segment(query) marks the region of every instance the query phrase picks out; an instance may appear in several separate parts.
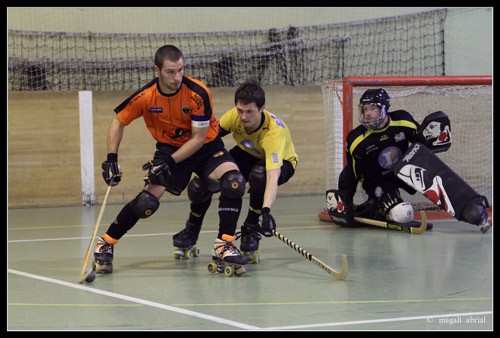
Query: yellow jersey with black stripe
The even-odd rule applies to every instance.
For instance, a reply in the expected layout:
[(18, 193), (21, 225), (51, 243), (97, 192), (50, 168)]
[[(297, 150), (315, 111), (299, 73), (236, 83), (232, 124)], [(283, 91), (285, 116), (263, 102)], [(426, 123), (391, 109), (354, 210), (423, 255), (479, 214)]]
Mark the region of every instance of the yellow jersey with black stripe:
[(369, 129), (361, 125), (352, 130), (349, 134), (347, 140), (347, 164), (344, 168), (339, 181), (339, 190), (343, 190), (349, 197), (354, 194), (358, 181), (362, 180), (365, 190), (369, 190), (390, 181), (397, 182), (397, 178), (394, 174), (391, 169), (395, 163), (399, 161), (411, 144), (416, 141), (416, 136), (419, 125), (414, 119), (411, 114), (403, 110), (396, 110), (388, 114), (389, 119), (387, 125), (380, 129)]
[(244, 127), (240, 120), (236, 107), (233, 107), (221, 116), (219, 123), (222, 129), (231, 133), (239, 148), (253, 156), (260, 159), (265, 160), (267, 170), (280, 168), (285, 160), (289, 161), (295, 169), (298, 162), (298, 156), (295, 151), (290, 131), (282, 119), (273, 113), (263, 109), (263, 113), (264, 120), (259, 129), (249, 134), (246, 132)]

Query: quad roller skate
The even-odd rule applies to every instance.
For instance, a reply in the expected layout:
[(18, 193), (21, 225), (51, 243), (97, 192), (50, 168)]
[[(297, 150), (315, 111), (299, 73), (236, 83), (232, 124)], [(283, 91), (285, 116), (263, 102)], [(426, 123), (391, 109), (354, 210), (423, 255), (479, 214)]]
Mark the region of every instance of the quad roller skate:
[(225, 277), (240, 276), (246, 272), (244, 265), (248, 263), (250, 259), (246, 256), (242, 255), (232, 242), (237, 238), (235, 236), (223, 235), (223, 239), (216, 239), (214, 246), (214, 252), (212, 256), (212, 261), (208, 265), (208, 271), (212, 273), (224, 273)]
[(113, 245), (107, 243), (103, 238), (98, 236), (94, 253), (94, 257), (93, 270), (97, 273), (105, 274), (112, 273), (113, 269), (112, 263), (113, 257)]
[(185, 228), (173, 236), (173, 244), (176, 249), (175, 249), (173, 254), (175, 259), (189, 259), (189, 257), (198, 257), (200, 252), (199, 249), (195, 245), (197, 241), (200, 229), (195, 225), (188, 222)]
[(260, 262), (260, 256), (258, 250), (259, 243), (261, 236), (258, 230), (258, 225), (254, 224), (244, 224), (241, 228), (241, 238), (240, 249), (242, 253), (250, 259), (250, 264), (256, 264)]

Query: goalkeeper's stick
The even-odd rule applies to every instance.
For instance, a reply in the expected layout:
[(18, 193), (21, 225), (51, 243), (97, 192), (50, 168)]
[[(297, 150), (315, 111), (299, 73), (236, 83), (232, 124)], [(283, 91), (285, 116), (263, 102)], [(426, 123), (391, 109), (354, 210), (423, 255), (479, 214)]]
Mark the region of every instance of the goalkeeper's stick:
[(382, 221), (366, 218), (358, 217), (354, 217), (354, 220), (357, 222), (384, 228), (394, 230), (416, 234), (420, 234), (424, 233), (427, 229), (427, 216), (425, 211), (420, 211), (421, 220), (420, 221), (420, 226), (416, 227), (405, 226), (404, 224), (397, 223), (389, 221)]

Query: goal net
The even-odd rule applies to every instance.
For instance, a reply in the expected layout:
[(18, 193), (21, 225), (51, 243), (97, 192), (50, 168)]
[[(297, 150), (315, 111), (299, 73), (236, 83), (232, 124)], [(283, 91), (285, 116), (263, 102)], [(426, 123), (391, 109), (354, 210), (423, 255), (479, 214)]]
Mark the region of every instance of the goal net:
[[(348, 22), (297, 27), (293, 26), (277, 28), (236, 31), (179, 33), (158, 31), (153, 33), (61, 32), (8, 30), (8, 89), (15, 91), (61, 91), (84, 90), (98, 91), (121, 90), (137, 90), (154, 77), (152, 64), (155, 51), (164, 44), (174, 44), (184, 52), (186, 64), (186, 73), (205, 82), (211, 87), (235, 87), (251, 76), (264, 85), (288, 85), (292, 86), (319, 85), (325, 81), (353, 75), (366, 76), (377, 74), (392, 75), (435, 75), (444, 73), (444, 32), (447, 9), (438, 9), (414, 14)], [(116, 13), (116, 20), (122, 23), (123, 17)]]
[[(427, 114), (440, 110), (447, 113), (451, 121), (452, 143), (449, 151), (437, 154), (443, 161), (479, 193), (486, 196), (492, 204), (492, 159), (493, 155), (492, 104), (491, 76), (430, 76), (428, 77), (348, 77), (338, 81), (331, 81), (322, 85), (322, 94), (324, 106), (327, 145), (326, 164), (326, 189), (337, 188), (338, 179), (345, 162), (345, 143), (348, 132), (359, 124), (359, 98), (366, 89), (384, 87), (391, 98), (391, 106), (390, 111), (400, 109), (410, 112), (420, 124)], [(420, 194), (410, 195), (402, 190), (402, 198), (409, 201), (418, 209), (434, 208), (433, 204)], [(359, 183), (354, 203), (362, 203), (366, 198)]]

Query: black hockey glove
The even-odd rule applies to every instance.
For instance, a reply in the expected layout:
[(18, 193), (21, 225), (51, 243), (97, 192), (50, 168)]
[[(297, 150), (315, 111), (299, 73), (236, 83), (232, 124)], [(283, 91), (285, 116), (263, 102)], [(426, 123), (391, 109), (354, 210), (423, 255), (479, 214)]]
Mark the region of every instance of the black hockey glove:
[(116, 186), (121, 180), (122, 172), (121, 174), (120, 167), (118, 164), (117, 157), (117, 153), (107, 153), (107, 159), (102, 164), (102, 175), (106, 184), (112, 186)]
[(143, 165), (143, 169), (148, 171), (146, 176), (144, 179), (147, 184), (152, 183), (150, 184), (161, 185), (165, 187), (170, 187), (172, 184), (172, 170), (176, 164), (173, 158), (170, 155), (163, 159), (156, 158), (148, 162)]
[(261, 227), (260, 231), (263, 236), (269, 237), (273, 236), (274, 232), (276, 228), (276, 223), (273, 217), (270, 213), (270, 208), (264, 207), (266, 208), (262, 208), (261, 215), (262, 219), (261, 223)]

